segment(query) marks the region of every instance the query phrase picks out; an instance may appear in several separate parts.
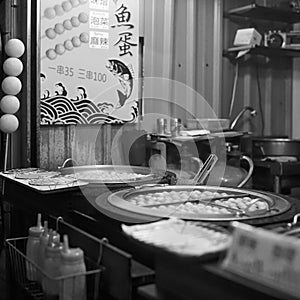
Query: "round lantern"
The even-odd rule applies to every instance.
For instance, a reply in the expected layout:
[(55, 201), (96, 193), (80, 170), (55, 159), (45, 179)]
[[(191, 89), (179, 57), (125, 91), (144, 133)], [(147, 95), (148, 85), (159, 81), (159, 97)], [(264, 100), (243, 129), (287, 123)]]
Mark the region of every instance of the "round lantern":
[(23, 55), (25, 51), (25, 47), (22, 41), (18, 39), (11, 39), (9, 40), (8, 40), (5, 46), (5, 51), (6, 55), (10, 57), (14, 57), (18, 58)]
[(16, 95), (21, 91), (22, 85), (21, 81), (16, 77), (12, 76), (7, 76), (9, 77), (4, 78), (1, 86), (4, 93), (10, 95)]
[(23, 65), (21, 61), (18, 58), (14, 57), (10, 57), (5, 60), (3, 64), (3, 70), (6, 75), (13, 76), (18, 76), (22, 73), (23, 69)]
[(19, 124), (19, 122), (16, 116), (12, 114), (5, 114), (1, 116), (0, 121), (0, 130), (4, 132), (5, 133), (11, 133), (15, 132), (18, 128)]
[(19, 100), (16, 96), (10, 95), (6, 95), (1, 99), (0, 104), (0, 108), (3, 113), (8, 114), (12, 114), (16, 113), (19, 109), (20, 108), (20, 104)]

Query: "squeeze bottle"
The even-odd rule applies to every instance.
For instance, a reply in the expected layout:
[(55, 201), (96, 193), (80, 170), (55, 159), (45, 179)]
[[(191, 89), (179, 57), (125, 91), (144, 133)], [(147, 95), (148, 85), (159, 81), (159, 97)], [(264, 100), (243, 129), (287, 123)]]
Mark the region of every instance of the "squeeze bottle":
[(37, 281), (38, 279), (38, 270), (35, 265), (38, 265), (37, 256), (38, 258), (38, 250), (40, 243), (40, 237), (43, 232), (43, 228), (41, 224), (41, 216), (40, 212), (37, 216), (37, 225), (29, 228), (29, 234), (28, 239), (26, 245), (26, 254), (27, 258), (31, 261), (26, 261), (26, 272), (27, 278), (28, 280)]
[(68, 237), (67, 235), (64, 235), (63, 250), (61, 253), (61, 268), (60, 270), (61, 276), (66, 278), (61, 280), (60, 285), (60, 300), (86, 300), (86, 268), (84, 260), (84, 254), (81, 248), (69, 248)]
[(56, 299), (59, 294), (59, 280), (55, 279), (60, 276), (60, 268), (61, 258), (62, 244), (60, 241), (60, 235), (54, 231), (49, 237), (49, 241), (47, 247), (46, 245), (45, 254), (44, 267), (44, 271), (46, 275), (42, 277), (42, 287), (47, 299)]

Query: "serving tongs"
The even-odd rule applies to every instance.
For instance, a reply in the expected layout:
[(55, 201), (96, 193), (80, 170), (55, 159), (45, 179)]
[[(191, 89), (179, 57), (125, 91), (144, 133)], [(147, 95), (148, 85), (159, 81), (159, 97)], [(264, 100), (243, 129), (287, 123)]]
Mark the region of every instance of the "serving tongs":
[[(209, 156), (204, 163), (200, 167), (197, 173), (193, 179), (192, 178), (192, 183), (197, 184), (202, 184), (205, 180), (218, 160), (218, 157), (214, 154), (210, 154)], [(145, 184), (138, 186), (133, 187), (134, 190), (132, 191), (127, 192), (124, 196), (128, 196), (134, 193), (138, 190), (141, 190), (146, 188), (157, 187), (164, 187), (169, 185), (167, 184), (163, 184), (156, 183), (152, 184)]]
[(199, 169), (193, 180), (194, 183), (199, 185), (203, 184), (206, 179), (215, 165), (218, 160), (218, 157), (214, 154), (210, 154), (209, 156), (204, 163)]

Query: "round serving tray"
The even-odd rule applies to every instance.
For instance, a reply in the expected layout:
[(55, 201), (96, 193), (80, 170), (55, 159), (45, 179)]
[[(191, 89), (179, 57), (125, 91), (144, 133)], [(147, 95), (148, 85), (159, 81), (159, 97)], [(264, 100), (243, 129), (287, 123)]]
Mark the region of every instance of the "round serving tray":
[(204, 261), (217, 258), (224, 254), (231, 242), (230, 231), (213, 223), (210, 223), (198, 221), (186, 221), (179, 219), (171, 218), (149, 223), (134, 225), (121, 225), (122, 231), (131, 239), (135, 242), (151, 248), (158, 255), (166, 253), (176, 255), (178, 259), (182, 258), (183, 259), (197, 259), (197, 262)]
[[(230, 188), (210, 186), (199, 186), (178, 185), (174, 186), (148, 187), (139, 187), (136, 189), (124, 190), (118, 191), (108, 196), (108, 201), (112, 206), (122, 210), (140, 215), (159, 218), (175, 217), (187, 220), (210, 221), (228, 221), (257, 219), (276, 216), (281, 214), (287, 211), (291, 208), (291, 204), (286, 199), (281, 197), (278, 195), (262, 193), (258, 191)], [(251, 213), (241, 214), (232, 210), (232, 213), (209, 213), (203, 212), (199, 213), (191, 212), (180, 212), (175, 208), (167, 211), (164, 209), (159, 210), (159, 206), (164, 206), (173, 205), (174, 202), (166, 202), (156, 205), (148, 205), (148, 207), (136, 205), (130, 202), (134, 197), (139, 196), (148, 197), (154, 193), (173, 192), (185, 192), (189, 192), (198, 191), (203, 192), (224, 193), (235, 198), (247, 196), (251, 200), (260, 199), (268, 205), (268, 210), (262, 211), (259, 213)], [(190, 200), (179, 200), (176, 203), (176, 207), (187, 204)], [(218, 204), (213, 203), (214, 199), (205, 202), (210, 206), (212, 202), (217, 208)], [(190, 202), (198, 201), (194, 199)], [(156, 206), (156, 210), (152, 208)]]
[(85, 166), (76, 166), (64, 168), (60, 170), (62, 175), (71, 174), (75, 174), (76, 178), (81, 181), (87, 182), (91, 184), (114, 184), (121, 185), (119, 184), (141, 185), (139, 184), (158, 183), (166, 176), (166, 172), (158, 170), (157, 172), (152, 172), (151, 168), (134, 166), (118, 165), (87, 165)]

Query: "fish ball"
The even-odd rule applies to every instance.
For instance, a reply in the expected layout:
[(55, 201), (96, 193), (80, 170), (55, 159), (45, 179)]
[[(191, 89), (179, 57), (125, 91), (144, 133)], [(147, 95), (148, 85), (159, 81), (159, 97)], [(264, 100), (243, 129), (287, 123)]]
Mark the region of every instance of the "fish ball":
[(78, 17), (74, 16), (71, 18), (71, 23), (73, 27), (79, 27), (80, 26), (80, 22)]
[(65, 52), (65, 48), (63, 44), (57, 44), (55, 47), (55, 52), (60, 55), (64, 54)]
[(66, 50), (71, 51), (74, 47), (71, 40), (67, 39), (69, 40), (67, 40), (64, 42), (64, 46)]
[(73, 26), (70, 20), (68, 19), (64, 21), (63, 24), (63, 25), (66, 30), (70, 30), (74, 27)]
[(55, 18), (56, 14), (55, 9), (52, 7), (50, 7), (46, 9), (45, 8), (44, 15), (47, 19), (51, 19)]
[(65, 12), (69, 12), (72, 8), (72, 4), (68, 1), (65, 1), (62, 3), (62, 7)]
[(55, 50), (53, 49), (49, 49), (46, 51), (46, 55), (50, 60), (54, 60), (57, 56), (57, 54)]
[(54, 9), (57, 16), (62, 16), (64, 14), (64, 10), (61, 5), (58, 5), (58, 4), (54, 6)]
[(48, 28), (47, 30), (46, 28), (45, 35), (50, 39), (54, 39), (56, 37), (56, 33), (54, 29), (52, 28)]
[(81, 41), (80, 41), (79, 37), (76, 36), (72, 38), (72, 43), (74, 47), (79, 47), (81, 45)]
[(61, 34), (64, 33), (65, 29), (66, 28), (62, 25), (64, 24), (58, 23), (54, 26), (54, 29), (57, 34)]
[(78, 17), (79, 21), (82, 23), (87, 23), (88, 21), (88, 15), (85, 13), (83, 12), (79, 14)]
[(80, 4), (78, 0), (70, 0), (71, 5), (74, 7), (80, 6), (78, 5)]
[(89, 41), (89, 34), (85, 32), (84, 32), (80, 34), (79, 37), (80, 41), (83, 43), (88, 43)]

